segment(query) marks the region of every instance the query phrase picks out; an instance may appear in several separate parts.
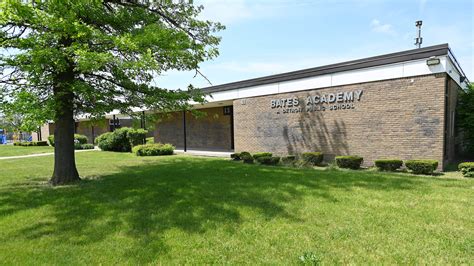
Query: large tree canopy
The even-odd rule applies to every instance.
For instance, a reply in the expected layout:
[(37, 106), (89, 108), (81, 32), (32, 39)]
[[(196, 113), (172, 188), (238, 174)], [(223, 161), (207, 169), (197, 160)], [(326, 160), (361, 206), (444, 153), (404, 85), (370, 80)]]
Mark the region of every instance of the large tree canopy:
[(474, 154), (474, 83), (471, 83), (468, 87), (466, 91), (462, 92), (459, 96), (459, 101), (457, 113), (457, 126), (461, 129), (462, 133), (464, 150), (462, 152), (466, 153), (472, 157), (472, 154)]
[(15, 106), (22, 106), (21, 112), (32, 120), (44, 121), (48, 119), (54, 120), (56, 124), (55, 168), (52, 180), (53, 184), (67, 183), (79, 179), (74, 161), (73, 140), (73, 121), (75, 115), (86, 114), (97, 117), (116, 109), (129, 113), (133, 107), (167, 111), (187, 108), (190, 100), (202, 102), (204, 96), (190, 86), (185, 90), (172, 91), (152, 85), (153, 79), (168, 70), (194, 70), (199, 73), (199, 63), (217, 56), (220, 39), (214, 33), (224, 28), (220, 24), (196, 19), (203, 7), (180, 1), (71, 0), (31, 1), (4, 0), (0, 4), (0, 95), (3, 109), (13, 110)]

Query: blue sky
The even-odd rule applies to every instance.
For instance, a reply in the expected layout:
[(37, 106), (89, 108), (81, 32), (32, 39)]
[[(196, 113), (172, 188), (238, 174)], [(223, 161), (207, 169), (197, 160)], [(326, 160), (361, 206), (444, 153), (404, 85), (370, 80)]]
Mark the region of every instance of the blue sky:
[[(222, 37), (219, 58), (201, 64), (201, 70), (209, 78), (213, 85), (334, 63), (416, 48), (413, 44), (416, 33), (415, 20), (423, 20), (422, 35), (424, 39), (422, 47), (444, 43), (448, 43), (469, 79), (474, 82), (474, 6), (472, 0), (398, 0), (386, 1), (364, 0), (338, 0), (334, 1), (304, 0), (295, 1), (285, 0), (262, 1), (228, 0), (202, 0), (195, 3), (204, 5), (203, 18), (223, 23), (228, 28), (218, 34)], [(210, 85), (201, 77), (193, 78), (194, 72), (176, 72), (172, 71), (157, 79), (157, 86), (173, 89), (184, 88), (189, 84), (199, 87), (204, 87)]]

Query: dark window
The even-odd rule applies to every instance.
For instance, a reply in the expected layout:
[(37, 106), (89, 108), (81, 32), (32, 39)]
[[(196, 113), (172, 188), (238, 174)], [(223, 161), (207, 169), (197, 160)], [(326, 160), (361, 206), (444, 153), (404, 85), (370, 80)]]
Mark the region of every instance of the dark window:
[(224, 107), (223, 108), (223, 114), (226, 115), (231, 115), (233, 112), (233, 106), (226, 106)]

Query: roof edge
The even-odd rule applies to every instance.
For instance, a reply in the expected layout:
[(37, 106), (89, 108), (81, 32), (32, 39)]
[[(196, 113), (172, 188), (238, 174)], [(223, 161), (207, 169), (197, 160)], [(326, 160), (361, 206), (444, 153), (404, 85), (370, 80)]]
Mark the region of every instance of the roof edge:
[(365, 58), (338, 63), (283, 73), (229, 83), (202, 88), (202, 92), (209, 93), (230, 90), (268, 84), (305, 78), (345, 71), (353, 70), (391, 64), (435, 56), (448, 55), (449, 50), (449, 46), (446, 42), (445, 44), (436, 45), (422, 48), (408, 50)]

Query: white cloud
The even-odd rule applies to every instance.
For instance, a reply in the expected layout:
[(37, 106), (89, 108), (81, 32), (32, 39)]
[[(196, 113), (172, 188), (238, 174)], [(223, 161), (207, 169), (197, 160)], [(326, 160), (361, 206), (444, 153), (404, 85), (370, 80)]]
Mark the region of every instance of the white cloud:
[(372, 31), (379, 33), (394, 34), (395, 34), (395, 30), (394, 32), (393, 27), (391, 24), (385, 24), (381, 23), (378, 19), (373, 19), (370, 24), (372, 29)]

